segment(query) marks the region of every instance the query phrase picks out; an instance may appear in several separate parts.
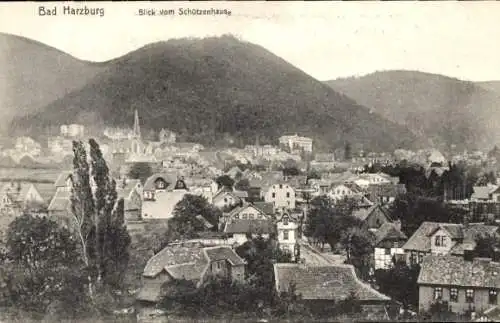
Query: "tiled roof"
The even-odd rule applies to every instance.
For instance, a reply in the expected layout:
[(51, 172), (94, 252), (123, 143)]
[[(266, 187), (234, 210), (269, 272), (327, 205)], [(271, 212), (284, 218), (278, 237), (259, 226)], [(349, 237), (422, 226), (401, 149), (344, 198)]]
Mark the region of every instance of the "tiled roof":
[(202, 248), (198, 247), (187, 247), (175, 245), (171, 245), (173, 246), (168, 246), (155, 255), (148, 261), (144, 270), (143, 275), (147, 277), (154, 277), (157, 275), (166, 267), (183, 264), (190, 264), (202, 262), (202, 264), (205, 260)]
[(233, 265), (244, 265), (245, 261), (236, 254), (230, 247), (218, 246), (214, 247), (204, 248), (204, 250), (210, 260), (210, 262), (214, 261), (223, 260), (227, 260)]
[(172, 278), (177, 279), (182, 279), (195, 281), (199, 281), (206, 267), (207, 263), (202, 261), (197, 262), (189, 263), (182, 263), (184, 264), (166, 266), (165, 269)]
[(394, 223), (385, 223), (375, 232), (376, 240), (375, 245), (376, 245), (385, 240), (404, 240), (408, 239), (406, 235), (399, 229), (397, 227)]
[(430, 235), (440, 227), (449, 232), (454, 237), (461, 239), (463, 238), (464, 242), (469, 242), (474, 243), (475, 237), (479, 235), (492, 234), (496, 232), (498, 228), (495, 226), (480, 224), (471, 224), (466, 228), (461, 224), (430, 222), (423, 222), (421, 225), (409, 239), (403, 247), (405, 249), (425, 252), (429, 251), (431, 246)]
[(149, 177), (146, 181), (144, 185), (144, 190), (154, 190), (155, 188), (155, 183), (157, 179), (162, 178), (168, 183), (171, 185), (175, 185), (175, 184), (177, 180), (177, 173), (158, 173)]
[(500, 263), (491, 261), (487, 259), (479, 259), (477, 258), (472, 261), (466, 261), (463, 257), (451, 256), (442, 256), (431, 255), (424, 257), (418, 279), (418, 284), (428, 284), (454, 286), (480, 287), (485, 288), (500, 288)]
[(229, 233), (248, 233), (250, 232), (255, 233), (270, 234), (273, 230), (273, 225), (271, 221), (267, 220), (247, 220), (239, 219), (239, 220), (228, 222), (225, 227), (224, 232)]
[(149, 260), (143, 273), (143, 285), (137, 297), (140, 300), (150, 301), (154, 302), (159, 301), (161, 294), (161, 285), (153, 279), (164, 270), (174, 279), (178, 280), (183, 279), (192, 281), (198, 284), (202, 280), (210, 262), (220, 260), (227, 260), (233, 265), (243, 265), (246, 263), (229, 247), (220, 246), (216, 247), (204, 247), (199, 243), (193, 243), (188, 241), (183, 244), (173, 244), (166, 247)]
[(349, 297), (353, 292), (362, 301), (375, 301), (388, 302), (390, 298), (371, 288), (369, 285), (362, 282), (357, 278), (353, 266), (349, 265), (339, 265), (320, 267), (312, 267), (296, 264), (280, 264), (274, 264), (276, 287), (278, 292), (287, 291), (291, 284), (295, 284), (296, 293), (302, 296), (303, 299), (310, 300), (341, 300)]
[(382, 212), (386, 217), (389, 221), (389, 218), (386, 212), (380, 205), (376, 204), (375, 204), (368, 208), (361, 208), (356, 210), (351, 214), (355, 217), (362, 221), (365, 221), (376, 209), (380, 209)]

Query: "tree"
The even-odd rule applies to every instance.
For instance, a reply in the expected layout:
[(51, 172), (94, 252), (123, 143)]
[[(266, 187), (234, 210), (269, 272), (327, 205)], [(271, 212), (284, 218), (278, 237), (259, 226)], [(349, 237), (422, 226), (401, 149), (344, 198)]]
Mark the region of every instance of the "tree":
[(490, 258), (496, 260), (498, 253), (500, 249), (500, 241), (498, 236), (496, 235), (485, 234), (475, 237), (476, 244), (475, 248), (473, 252), (474, 256), (479, 257)]
[(153, 175), (153, 171), (149, 163), (141, 162), (137, 163), (134, 163), (131, 167), (128, 172), (128, 176), (132, 179), (137, 179), (141, 180), (141, 183), (144, 184), (147, 179), (148, 178)]
[(218, 185), (219, 189), (224, 188), (230, 190), (232, 190), (235, 182), (230, 176), (226, 175), (222, 175), (216, 178), (216, 182)]
[(296, 176), (300, 175), (300, 172), (297, 167), (293, 166), (291, 167), (287, 167), (283, 168), (282, 173), (283, 171), (283, 176)]
[(116, 182), (110, 176), (109, 169), (98, 144), (94, 139), (89, 139), (91, 163), (91, 173), (96, 187), (94, 192), (95, 218), (94, 222), (95, 226), (95, 254), (97, 265), (97, 280), (105, 279), (104, 283), (117, 287), (127, 266), (128, 258), (128, 248), (130, 244), (130, 237), (125, 226), (124, 215), (124, 202), (122, 198), (117, 202)]
[(403, 261), (395, 261), (392, 267), (388, 269), (379, 269), (375, 271), (375, 278), (380, 291), (381, 292), (402, 303), (404, 309), (408, 309), (411, 305), (414, 308), (418, 308), (418, 288), (417, 281), (421, 266), (417, 265), (410, 267)]
[(94, 295), (93, 285), (94, 286), (92, 274), (95, 264), (90, 257), (89, 251), (92, 247), (92, 243), (95, 243), (91, 236), (93, 230), (95, 230), (94, 217), (94, 201), (90, 183), (90, 177), (89, 173), (90, 169), (87, 160), (87, 154), (84, 146), (81, 141), (73, 141), (73, 147), (74, 157), (73, 161), (74, 171), (72, 175), (71, 208), (74, 225), (72, 227), (78, 237), (81, 250), (81, 255), (88, 274), (88, 284), (89, 294), (92, 298)]
[(109, 170), (96, 141), (89, 139), (91, 168), (87, 161), (87, 155), (82, 142), (74, 142), (75, 157), (74, 162), (74, 173), (72, 179), (73, 185), (71, 198), (72, 206), (72, 212), (75, 224), (74, 228), (80, 241), (83, 259), (89, 271), (89, 294), (94, 295), (95, 282), (116, 286), (125, 270), (128, 259), (128, 247), (130, 243), (130, 238), (124, 224), (123, 200), (117, 201), (116, 182), (109, 176)]
[(68, 310), (77, 310), (79, 306), (85, 303), (85, 271), (84, 264), (80, 260), (77, 240), (73, 238), (69, 231), (48, 218), (36, 217), (29, 215), (22, 215), (14, 220), (9, 226), (6, 247), (6, 258), (3, 265), (8, 277), (7, 284), (11, 301), (24, 309), (44, 313), (50, 304), (59, 302), (66, 305)]
[(312, 170), (308, 172), (307, 177), (307, 182), (309, 182), (309, 180), (314, 179), (321, 179), (321, 178), (320, 174), (316, 171), (314, 170)]
[(389, 211), (391, 218), (400, 220), (402, 225), (402, 230), (407, 236), (411, 236), (420, 226), (425, 221), (451, 223), (459, 223), (463, 221), (462, 214), (453, 210), (437, 198), (423, 196), (413, 193), (408, 192), (408, 193), (398, 196), (395, 200)]
[(173, 218), (169, 220), (166, 236), (166, 240), (162, 244), (166, 244), (170, 241), (196, 238), (199, 233), (210, 229), (206, 227), (205, 221), (198, 216), (203, 217), (206, 221), (212, 225), (213, 229), (217, 229), (219, 218), (221, 215), (221, 211), (217, 208), (209, 203), (204, 197), (196, 195), (187, 194), (176, 205), (173, 212)]

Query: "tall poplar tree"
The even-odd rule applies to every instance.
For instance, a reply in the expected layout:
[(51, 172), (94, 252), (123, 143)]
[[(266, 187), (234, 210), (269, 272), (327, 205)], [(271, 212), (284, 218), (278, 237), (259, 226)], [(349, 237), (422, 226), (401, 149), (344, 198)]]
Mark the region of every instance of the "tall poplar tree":
[(90, 139), (91, 174), (95, 185), (94, 193), (96, 234), (95, 239), (96, 248), (97, 276), (98, 281), (104, 280), (105, 284), (112, 284), (116, 285), (119, 281), (128, 261), (128, 247), (130, 243), (130, 237), (125, 226), (124, 213), (124, 202), (122, 198), (117, 203), (116, 181), (110, 177), (109, 169), (98, 144), (94, 139)]
[(71, 198), (70, 196), (72, 215), (74, 222), (72, 228), (78, 238), (82, 254), (82, 258), (88, 272), (88, 283), (89, 293), (92, 298), (93, 295), (93, 280), (91, 275), (94, 264), (91, 258), (89, 250), (93, 248), (92, 233), (95, 229), (94, 218), (93, 220), (94, 210), (94, 201), (90, 184), (89, 167), (87, 160), (87, 154), (84, 146), (81, 141), (73, 141), (73, 150), (74, 154), (73, 163), (74, 170), (71, 176), (72, 183)]
[(90, 166), (87, 160), (87, 155), (83, 142), (74, 142), (74, 149), (75, 154), (74, 163), (73, 188), (71, 197), (73, 214), (77, 224), (77, 229), (81, 241), (84, 261), (89, 270), (89, 290), (92, 294), (96, 283), (112, 284), (116, 286), (120, 282), (128, 260), (128, 249), (131, 240), (126, 228), (124, 216), (124, 203), (123, 199), (118, 200), (115, 180), (111, 178), (109, 169), (98, 144), (94, 139), (89, 139)]

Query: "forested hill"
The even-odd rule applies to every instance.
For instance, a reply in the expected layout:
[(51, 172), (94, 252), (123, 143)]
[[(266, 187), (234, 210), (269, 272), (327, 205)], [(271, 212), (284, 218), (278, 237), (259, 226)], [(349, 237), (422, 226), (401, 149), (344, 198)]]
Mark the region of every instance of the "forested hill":
[(105, 64), (105, 70), (99, 73), (84, 85), (57, 99), (35, 114), (15, 119), (10, 130), (17, 133), (24, 131), (38, 132), (54, 124), (77, 122), (94, 125), (132, 125), (134, 109), (138, 109), (144, 129), (159, 129), (165, 127), (177, 132), (187, 140), (193, 140), (209, 144), (223, 137), (232, 137), (236, 142), (253, 143), (258, 134), (262, 143), (273, 142), (284, 133), (299, 133), (312, 136), (322, 146), (327, 148), (343, 146), (346, 141), (375, 150), (390, 150), (400, 147), (411, 147), (416, 137), (405, 128), (388, 121), (334, 90), (261, 47), (229, 36), (200, 39), (179, 39), (151, 44)]
[(90, 80), (104, 68), (104, 64), (92, 63), (79, 60), (61, 51), (38, 42), (18, 36), (0, 33), (0, 81), (0, 104), (2, 115), (0, 122), (0, 130), (9, 125), (12, 118), (25, 116), (38, 111), (43, 111), (44, 107), (74, 90), (86, 85)]
[(497, 121), (500, 116), (500, 91), (495, 93), (494, 89), (500, 90), (499, 82), (474, 83), (440, 75), (411, 71), (394, 70), (374, 73), (364, 76), (333, 80), (325, 82), (335, 90), (350, 97), (360, 104), (372, 109), (376, 113), (396, 123), (407, 126), (413, 133), (427, 137), (431, 143), (438, 147), (456, 145), (458, 150), (469, 148), (491, 148), (500, 136), (500, 128)]

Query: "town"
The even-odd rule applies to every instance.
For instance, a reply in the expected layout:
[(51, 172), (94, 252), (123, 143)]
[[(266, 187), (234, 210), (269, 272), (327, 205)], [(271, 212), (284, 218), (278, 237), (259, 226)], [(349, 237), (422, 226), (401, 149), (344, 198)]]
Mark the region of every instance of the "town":
[[(89, 249), (80, 266), (91, 268), (87, 259), (99, 255), (94, 285), (108, 285), (106, 307), (110, 316), (132, 317), (144, 322), (156, 318), (196, 317), (202, 315), (248, 319), (340, 320), (345, 317), (366, 321), (423, 320), (450, 320), (479, 321), (499, 319), (500, 262), (499, 253), (500, 189), (497, 182), (500, 151), (496, 146), (487, 152), (475, 151), (446, 156), (436, 149), (410, 150), (376, 153), (346, 144), (335, 151), (316, 151), (314, 139), (297, 133), (284, 134), (273, 144), (260, 145), (258, 136), (254, 145), (209, 148), (194, 142), (178, 142), (177, 134), (167, 129), (152, 131), (142, 129), (140, 111), (135, 109), (130, 128), (107, 128), (101, 133), (86, 133), (86, 126), (79, 124), (61, 125), (57, 135), (50, 136), (43, 143), (29, 137), (19, 137), (3, 143), (0, 162), (2, 183), (0, 225), (3, 266), (0, 284), (3, 300), (12, 300), (32, 309), (46, 309), (61, 303), (58, 290), (69, 278), (61, 274), (56, 281), (26, 284), (33, 281), (53, 279), (52, 267), (78, 266), (75, 256), (79, 239), (90, 239), (91, 229), (84, 238), (85, 207), (78, 203), (92, 201), (89, 213), (110, 217), (110, 228), (96, 244), (82, 243)], [(64, 245), (48, 243), (46, 239), (65, 239)], [(69, 286), (81, 289), (93, 279), (89, 273), (89, 281)], [(21, 265), (27, 270), (22, 275), (14, 269)], [(98, 262), (107, 257), (110, 264)], [(43, 299), (34, 295), (43, 292)]]

